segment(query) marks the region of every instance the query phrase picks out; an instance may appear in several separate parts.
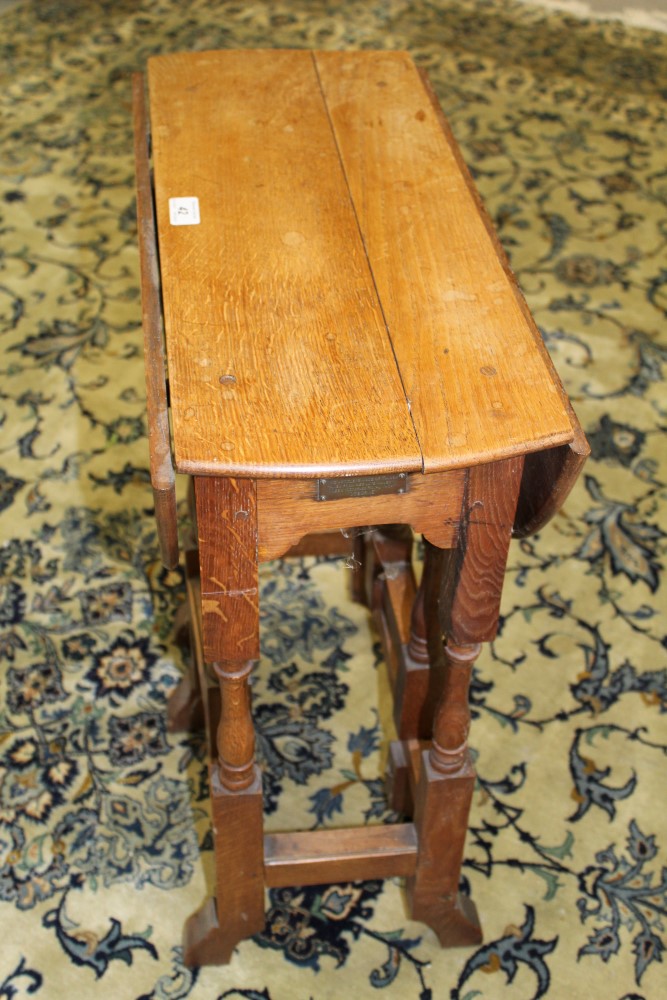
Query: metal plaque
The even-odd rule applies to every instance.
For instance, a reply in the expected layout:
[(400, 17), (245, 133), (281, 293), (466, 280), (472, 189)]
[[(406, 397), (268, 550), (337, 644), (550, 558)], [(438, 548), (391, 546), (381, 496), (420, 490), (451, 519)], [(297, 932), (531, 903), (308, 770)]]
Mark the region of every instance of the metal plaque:
[(391, 473), (368, 476), (324, 478), (316, 480), (316, 501), (331, 501), (348, 498), (356, 498), (403, 494), (408, 491), (409, 478), (406, 473)]

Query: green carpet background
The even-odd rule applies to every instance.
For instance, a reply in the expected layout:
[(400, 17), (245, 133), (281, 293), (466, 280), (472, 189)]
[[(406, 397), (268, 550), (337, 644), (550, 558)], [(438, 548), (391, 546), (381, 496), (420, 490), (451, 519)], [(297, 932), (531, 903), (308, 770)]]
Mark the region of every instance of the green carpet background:
[[(610, 23), (587, 23), (503, 0), (348, 2), (39, 2), (18, 4), (0, 19), (0, 997), (300, 1000), (334, 998), (599, 998), (656, 1000), (665, 996), (667, 667), (664, 578), (666, 453), (667, 157), (666, 149), (667, 37)], [(429, 72), (591, 444), (592, 456), (566, 507), (539, 536), (512, 546), (499, 637), (480, 657), (473, 686), (473, 746), (479, 771), (462, 874), (482, 918), (484, 945), (442, 952), (427, 927), (407, 920), (399, 881), (268, 892), (265, 933), (241, 945), (228, 968), (187, 971), (180, 960), (182, 922), (210, 890), (212, 862), (203, 739), (166, 734), (165, 703), (185, 666), (171, 628), (183, 595), (182, 574), (160, 568), (148, 480), (130, 105), (131, 76), (153, 53), (221, 47), (406, 48)], [(262, 567), (262, 656), (253, 692), (270, 830), (388, 820), (380, 785), (389, 713), (379, 647), (364, 610), (350, 602), (340, 561), (310, 559)]]

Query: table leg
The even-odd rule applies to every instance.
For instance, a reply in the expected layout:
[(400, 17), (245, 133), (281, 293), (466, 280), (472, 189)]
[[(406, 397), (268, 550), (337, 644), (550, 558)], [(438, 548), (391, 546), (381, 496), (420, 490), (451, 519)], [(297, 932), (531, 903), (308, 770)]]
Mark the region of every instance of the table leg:
[[(394, 718), (399, 739), (390, 743), (386, 778), (387, 798), (391, 809), (404, 816), (412, 817), (414, 812), (413, 790), (414, 786), (412, 759), (414, 749), (420, 742), (428, 740), (432, 733), (434, 707), (439, 697), (439, 688), (442, 671), (438, 669), (443, 659), (441, 638), (437, 624), (437, 613), (433, 616), (434, 597), (437, 602), (437, 582), (440, 578), (441, 558), (448, 554), (425, 542), (423, 570), (410, 615), (409, 640), (402, 650), (393, 692), (394, 700)], [(434, 619), (436, 624), (435, 646), (430, 625)]]
[(469, 812), (475, 778), (467, 742), (470, 719), (468, 694), (473, 665), (480, 651), (480, 643), (495, 638), (504, 573), (521, 478), (522, 459), (511, 459), (469, 470), (463, 504), (458, 545), (449, 555), (430, 553), (444, 565), (437, 600), (425, 592), (425, 612), (437, 610), (439, 631), (446, 639), (442, 685), (434, 715), (433, 738), (430, 750), (423, 752), (415, 796), (414, 818), (419, 844), (417, 871), (407, 882), (412, 918), (428, 923), (444, 946), (470, 945), (481, 941), (481, 931), (474, 904), (458, 891)]
[[(204, 699), (207, 695), (202, 690), (197, 668), (194, 632), (193, 614), (198, 613), (192, 606), (189, 594), (188, 600), (180, 606), (176, 616), (174, 627), (174, 637), (187, 662), (187, 667), (180, 681), (170, 696), (167, 707), (167, 726), (170, 733), (191, 732), (203, 730), (205, 726), (205, 716)], [(199, 578), (199, 567), (198, 552), (194, 547), (185, 551), (185, 563), (186, 577), (189, 585), (192, 577)]]
[(251, 714), (249, 678), (253, 663), (259, 656), (259, 625), (256, 504), (253, 481), (203, 478), (195, 480), (199, 547), (204, 658), (212, 664), (220, 687), (220, 718), (216, 736), (217, 760), (211, 760), (210, 772), (216, 879), (215, 898), (207, 901), (186, 923), (183, 958), (188, 965), (227, 964), (237, 943), (264, 928), (263, 828), (261, 775), (254, 761), (255, 737)]

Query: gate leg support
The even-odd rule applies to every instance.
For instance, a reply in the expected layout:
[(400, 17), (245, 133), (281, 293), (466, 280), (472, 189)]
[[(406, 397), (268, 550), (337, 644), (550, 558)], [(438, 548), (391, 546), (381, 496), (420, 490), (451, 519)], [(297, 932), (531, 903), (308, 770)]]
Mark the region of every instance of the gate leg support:
[(248, 682), (253, 662), (213, 664), (219, 681), (221, 696), (221, 715), (217, 733), (218, 760), (210, 766), (211, 799), (216, 869), (216, 896), (208, 900), (187, 922), (184, 939), (184, 960), (187, 965), (227, 964), (240, 941), (262, 931), (265, 921), (264, 909), (263, 826), (261, 774), (254, 760), (254, 732), (250, 710), (250, 693)]
[(458, 891), (469, 812), (475, 781), (475, 775), (467, 745), (469, 723), (468, 690), (472, 666), (480, 650), (479, 645), (457, 647), (448, 645), (445, 650), (446, 666), (444, 690), (436, 712), (432, 747), (423, 753), (414, 809), (414, 821), (418, 837), (419, 849), (416, 875), (408, 880), (407, 887), (412, 919), (424, 922), (434, 930), (443, 946), (460, 946), (476, 944), (483, 939), (475, 905)]

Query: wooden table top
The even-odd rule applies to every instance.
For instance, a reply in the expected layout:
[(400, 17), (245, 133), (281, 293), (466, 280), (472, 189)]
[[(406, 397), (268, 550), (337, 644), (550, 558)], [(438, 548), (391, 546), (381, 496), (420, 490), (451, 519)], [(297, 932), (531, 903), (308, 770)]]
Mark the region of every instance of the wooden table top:
[(457, 148), (411, 59), (405, 53), (261, 50), (177, 54), (150, 58), (148, 70), (154, 177), (176, 467), (180, 472), (254, 477), (313, 476), (447, 470), (552, 447), (574, 439), (567, 403), (539, 336), (505, 266), (462, 166)]

